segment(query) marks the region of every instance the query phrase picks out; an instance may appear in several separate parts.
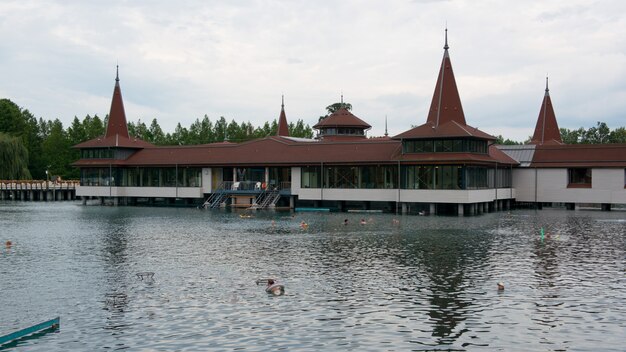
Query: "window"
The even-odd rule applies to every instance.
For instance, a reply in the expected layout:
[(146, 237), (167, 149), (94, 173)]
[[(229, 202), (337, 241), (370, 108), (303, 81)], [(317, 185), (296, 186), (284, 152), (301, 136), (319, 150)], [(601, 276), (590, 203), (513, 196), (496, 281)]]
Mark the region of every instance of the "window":
[(301, 175), (301, 184), (302, 188), (321, 188), (321, 178), (320, 167), (303, 167)]
[(472, 139), (453, 138), (451, 139), (428, 139), (406, 140), (403, 141), (403, 153), (449, 153), (453, 152), (457, 153), (462, 152), (468, 152), (473, 153), (486, 154), (488, 148), (486, 140)]
[(592, 170), (589, 168), (569, 168), (568, 171), (568, 188), (591, 188), (592, 178)]

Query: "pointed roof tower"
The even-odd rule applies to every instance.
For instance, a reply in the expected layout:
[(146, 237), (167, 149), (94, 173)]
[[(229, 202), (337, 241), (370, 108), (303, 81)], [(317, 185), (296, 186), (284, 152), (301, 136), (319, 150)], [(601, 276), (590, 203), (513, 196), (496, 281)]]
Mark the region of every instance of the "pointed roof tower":
[(465, 119), (448, 51), (447, 28), (445, 28), (445, 36), (444, 53), (436, 85), (431, 104), (426, 123), (411, 129), (393, 137), (393, 139), (412, 139), (433, 138), (468, 137), (491, 140), (495, 140), (496, 138), (476, 128), (467, 125)]
[(447, 27), (445, 30), (445, 38), (444, 53), (436, 85), (428, 115), (427, 122), (437, 127), (448, 122), (454, 121), (462, 125), (466, 125), (465, 119), (451, 63), (450, 57), (448, 52)]
[(278, 123), (277, 136), (279, 136), (288, 137), (289, 135), (288, 125), (284, 108), (284, 94), (282, 97), (281, 108), (281, 110)]
[(129, 138), (129, 136), (124, 108), (119, 81), (119, 66), (116, 67), (116, 81), (113, 94), (105, 138), (113, 137), (117, 135), (118, 137)]
[(130, 138), (124, 108), (119, 81), (119, 66), (117, 66), (115, 84), (105, 135), (88, 141), (77, 144), (73, 148), (93, 148), (112, 147), (133, 148), (137, 149), (154, 146), (150, 143), (142, 140), (136, 137)]
[(561, 137), (559, 128), (550, 98), (548, 84), (548, 77), (546, 77), (546, 85), (544, 98), (541, 107), (535, 129), (533, 136), (530, 143), (538, 145), (549, 144), (563, 144)]

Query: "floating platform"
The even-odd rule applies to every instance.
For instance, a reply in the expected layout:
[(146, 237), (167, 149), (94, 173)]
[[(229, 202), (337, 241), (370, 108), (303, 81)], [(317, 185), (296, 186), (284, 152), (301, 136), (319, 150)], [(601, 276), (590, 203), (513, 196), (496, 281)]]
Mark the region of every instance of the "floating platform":
[(3, 345), (27, 336), (47, 329), (54, 330), (58, 329), (60, 326), (60, 317), (56, 317), (56, 318), (43, 322), (21, 330), (11, 333), (6, 335), (0, 336), (0, 347)]
[(305, 207), (301, 207), (299, 208), (295, 208), (295, 211), (298, 212), (329, 212), (332, 210), (329, 208), (313, 208)]

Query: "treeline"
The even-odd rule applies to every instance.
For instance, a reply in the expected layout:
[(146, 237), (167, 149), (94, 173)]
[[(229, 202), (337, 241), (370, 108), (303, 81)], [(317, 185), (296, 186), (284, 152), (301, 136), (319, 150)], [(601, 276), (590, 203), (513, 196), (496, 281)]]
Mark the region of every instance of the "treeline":
[[(76, 144), (105, 135), (108, 116), (103, 119), (98, 116), (87, 116), (81, 120), (75, 117), (70, 126), (65, 129), (60, 119), (50, 120), (38, 119), (26, 109), (21, 108), (8, 99), (0, 99), (0, 179), (46, 179), (46, 170), (49, 175), (60, 176), (64, 179), (75, 179), (79, 177), (78, 169), (70, 165), (79, 159), (79, 150), (72, 148)], [(277, 121), (267, 122), (262, 126), (256, 127), (249, 122), (240, 124), (233, 120), (228, 123), (224, 117), (212, 122), (206, 114), (202, 120), (197, 119), (187, 128), (178, 123), (173, 133), (164, 133), (157, 120), (153, 119), (149, 126), (140, 120), (128, 123), (129, 135), (157, 145), (186, 145), (203, 144), (226, 141), (239, 142), (275, 135), (277, 131)], [(289, 124), (289, 134), (294, 137), (313, 138), (313, 130), (301, 120)]]
[(575, 130), (571, 130), (564, 128), (560, 128), (560, 132), (563, 143), (568, 144), (595, 144), (618, 143), (626, 143), (626, 127), (620, 127), (612, 130), (603, 122), (598, 121), (596, 126), (588, 129), (581, 127)]
[[(559, 128), (562, 141), (565, 144), (601, 144), (622, 143), (626, 143), (626, 127), (619, 127), (612, 130), (603, 122), (597, 122), (597, 126), (586, 129), (582, 127), (572, 130), (565, 128)], [(496, 144), (511, 145), (516, 145), (529, 144), (532, 138), (530, 135), (526, 141), (522, 142), (506, 139), (499, 135), (496, 140)]]

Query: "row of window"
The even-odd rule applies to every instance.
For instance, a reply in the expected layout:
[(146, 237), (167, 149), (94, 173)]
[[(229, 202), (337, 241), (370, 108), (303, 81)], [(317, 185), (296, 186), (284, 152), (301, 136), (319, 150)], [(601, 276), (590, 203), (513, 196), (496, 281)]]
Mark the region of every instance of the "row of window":
[(323, 173), (320, 166), (303, 167), (301, 174), (301, 184), (303, 188), (342, 188), (365, 189), (396, 189), (400, 181), (400, 189), (469, 189), (506, 188), (511, 187), (511, 169), (498, 169), (485, 167), (454, 165), (442, 165), (436, 166), (428, 165), (402, 166), (400, 170), (401, 176), (398, 181), (398, 170), (397, 166), (340, 166), (324, 167)]
[(486, 154), (488, 146), (486, 140), (467, 139), (458, 138), (454, 139), (434, 139), (412, 140), (403, 140), (402, 144), (404, 153), (436, 153), (453, 152), (457, 153), (464, 152)]
[(201, 187), (202, 183), (201, 172), (201, 168), (188, 167), (180, 168), (138, 168), (85, 168), (81, 169), (81, 186), (108, 186), (131, 187)]
[(109, 148), (94, 148), (90, 149), (81, 149), (81, 158), (86, 159), (110, 159), (114, 157), (114, 150)]
[[(324, 167), (323, 174), (319, 166), (301, 167), (301, 184), (303, 188), (342, 188), (365, 189), (397, 189), (399, 181), (402, 189), (478, 189), (511, 187), (512, 181), (511, 169), (456, 165), (409, 165), (401, 166), (401, 177), (398, 181), (398, 167), (393, 165), (377, 166), (338, 166)], [(86, 186), (156, 187), (202, 187), (201, 167), (140, 168), (115, 168), (81, 168), (81, 185)], [(234, 172), (237, 172), (237, 179), (241, 181), (247, 180), (264, 181), (264, 168), (223, 168), (223, 180), (232, 180)], [(575, 187), (587, 188), (592, 186), (592, 168), (569, 168), (568, 173), (568, 187)], [(269, 178), (283, 182), (291, 182), (291, 168), (269, 168)], [(626, 168), (625, 170), (625, 188), (626, 186)]]
[(126, 159), (136, 152), (136, 150), (131, 148), (91, 148), (87, 149), (81, 149), (81, 158), (86, 159), (113, 159), (122, 160)]
[(361, 136), (365, 134), (364, 130), (361, 128), (353, 128), (340, 127), (336, 128), (323, 128), (320, 130), (320, 134), (325, 136), (332, 135), (361, 135)]

